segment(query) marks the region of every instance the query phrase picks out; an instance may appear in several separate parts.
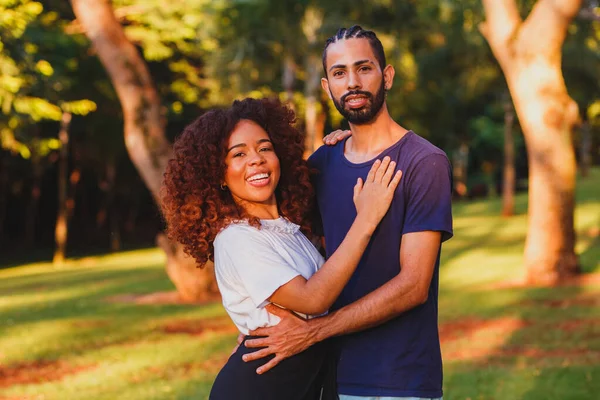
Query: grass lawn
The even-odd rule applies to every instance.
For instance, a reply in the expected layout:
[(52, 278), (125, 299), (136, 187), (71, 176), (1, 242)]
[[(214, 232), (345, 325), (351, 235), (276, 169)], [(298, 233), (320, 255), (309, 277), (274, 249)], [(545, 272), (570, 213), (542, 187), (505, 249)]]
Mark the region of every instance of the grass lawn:
[[(150, 249), (105, 256), (69, 260), (66, 266), (57, 269), (46, 263), (12, 266), (0, 270), (0, 399), (91, 400), (206, 399), (215, 375), (225, 361), (237, 335), (219, 303), (200, 305), (138, 304), (126, 301), (127, 296), (169, 291), (173, 288), (166, 276), (160, 251)], [(522, 257), (526, 226), (526, 195), (518, 195), (516, 216), (506, 220), (498, 216), (501, 202), (497, 199), (455, 204), (455, 237), (444, 245), (440, 281), (440, 329), (445, 366), (445, 399), (595, 399), (600, 391), (600, 279), (583, 279), (581, 283), (553, 288), (534, 288), (508, 284), (523, 276)], [(577, 248), (583, 268), (588, 273), (600, 271), (600, 169), (594, 169), (590, 178), (579, 181), (577, 192), (576, 225), (578, 236)]]

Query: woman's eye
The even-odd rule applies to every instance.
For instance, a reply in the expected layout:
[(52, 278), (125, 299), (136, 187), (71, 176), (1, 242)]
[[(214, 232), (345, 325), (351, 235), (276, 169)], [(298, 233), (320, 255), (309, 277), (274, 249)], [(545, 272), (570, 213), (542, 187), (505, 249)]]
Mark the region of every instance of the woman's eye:
[(232, 156), (235, 157), (239, 157), (244, 155), (244, 153), (240, 152), (238, 153), (236, 153)]
[(262, 148), (258, 151), (272, 151), (272, 148), (270, 147), (265, 147), (263, 148)]

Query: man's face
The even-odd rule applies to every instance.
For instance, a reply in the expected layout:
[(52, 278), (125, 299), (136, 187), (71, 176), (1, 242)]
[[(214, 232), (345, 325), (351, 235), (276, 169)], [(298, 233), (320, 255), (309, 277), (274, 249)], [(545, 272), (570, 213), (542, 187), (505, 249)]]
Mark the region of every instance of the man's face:
[(329, 92), (336, 108), (350, 123), (358, 125), (369, 123), (377, 116), (385, 101), (385, 83), (383, 73), (367, 39), (346, 39), (331, 44), (327, 49), (326, 67), (327, 71), (327, 78), (322, 82), (325, 90)]

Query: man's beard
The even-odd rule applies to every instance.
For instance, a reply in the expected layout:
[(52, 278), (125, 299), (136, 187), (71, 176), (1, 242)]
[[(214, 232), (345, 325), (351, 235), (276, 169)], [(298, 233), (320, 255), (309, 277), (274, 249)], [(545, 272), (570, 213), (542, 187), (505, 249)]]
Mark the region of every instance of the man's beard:
[[(370, 92), (358, 90), (349, 91), (338, 100), (332, 95), (332, 98), (335, 106), (339, 113), (350, 123), (358, 125), (366, 124), (372, 121), (380, 111), (385, 101), (385, 96), (384, 81), (382, 80), (381, 85), (375, 96)], [(349, 109), (345, 108), (346, 103), (345, 100), (349, 95), (364, 95), (367, 99), (367, 104), (363, 107), (359, 109)]]

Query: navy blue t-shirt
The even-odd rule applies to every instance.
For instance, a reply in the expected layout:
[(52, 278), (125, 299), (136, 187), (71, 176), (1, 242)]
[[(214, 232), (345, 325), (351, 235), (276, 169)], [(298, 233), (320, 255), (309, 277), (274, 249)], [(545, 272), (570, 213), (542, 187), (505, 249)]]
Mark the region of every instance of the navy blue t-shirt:
[[(353, 201), (353, 189), (358, 177), (365, 178), (375, 160), (388, 156), (397, 163), (397, 168), (404, 172), (389, 210), (374, 233), (354, 274), (334, 304), (332, 310), (346, 306), (378, 288), (396, 276), (400, 270), (399, 254), (402, 234), (421, 231), (442, 231), (442, 242), (452, 237), (451, 192), (451, 167), (444, 152), (410, 130), (397, 142), (371, 161), (355, 164), (348, 161), (344, 155), (345, 140), (334, 146), (322, 146), (309, 158), (309, 165), (319, 171), (313, 177), (322, 221), (327, 255), (331, 255), (342, 242), (357, 214)], [(438, 304), (439, 252), (426, 303), (416, 307), (374, 328), (339, 337), (338, 386), (339, 393), (358, 396), (427, 397), (442, 397), (442, 363), (437, 324)]]

